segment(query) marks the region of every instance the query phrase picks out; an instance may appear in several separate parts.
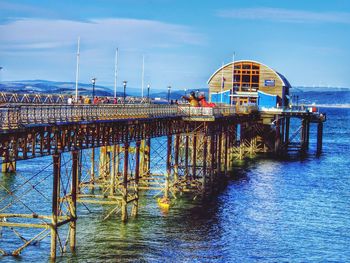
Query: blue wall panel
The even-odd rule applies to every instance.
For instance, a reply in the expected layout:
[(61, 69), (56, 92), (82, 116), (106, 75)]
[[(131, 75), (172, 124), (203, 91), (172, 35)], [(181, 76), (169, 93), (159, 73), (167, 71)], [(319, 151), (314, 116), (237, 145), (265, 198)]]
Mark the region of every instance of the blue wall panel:
[(263, 107), (268, 108), (275, 108), (277, 104), (277, 97), (276, 95), (272, 95), (259, 91), (258, 92), (258, 104), (259, 108)]
[[(230, 90), (223, 92), (222, 95), (222, 103), (229, 104), (230, 104)], [(221, 93), (212, 93), (211, 96), (211, 101), (215, 103), (221, 103)]]

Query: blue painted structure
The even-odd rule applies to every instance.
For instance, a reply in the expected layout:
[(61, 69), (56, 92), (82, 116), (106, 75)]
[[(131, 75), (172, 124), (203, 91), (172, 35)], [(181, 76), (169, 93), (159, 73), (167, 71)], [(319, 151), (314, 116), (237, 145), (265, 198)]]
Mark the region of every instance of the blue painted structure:
[(257, 103), (260, 109), (261, 108), (263, 107), (268, 108), (275, 108), (278, 102), (278, 97), (279, 96), (270, 94), (260, 91), (258, 91), (258, 99)]
[(222, 96), (222, 103), (229, 104), (230, 104), (230, 90), (228, 90), (223, 92), (217, 93), (212, 93), (211, 96), (211, 102), (217, 103), (221, 103), (221, 94)]

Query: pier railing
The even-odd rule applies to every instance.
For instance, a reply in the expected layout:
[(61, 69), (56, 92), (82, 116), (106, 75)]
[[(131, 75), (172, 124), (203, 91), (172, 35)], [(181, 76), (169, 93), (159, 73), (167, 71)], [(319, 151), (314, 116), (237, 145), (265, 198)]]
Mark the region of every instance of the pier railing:
[(181, 105), (167, 105), (145, 104), (127, 104), (123, 105), (103, 104), (98, 105), (84, 104), (79, 105), (55, 104), (7, 104), (0, 107), (0, 130), (16, 129), (28, 125), (51, 124), (60, 124), (74, 122), (88, 122), (102, 120), (136, 119), (149, 118), (185, 117), (188, 116), (205, 116), (216, 117), (232, 115), (238, 112), (235, 107), (218, 107), (214, 108), (198, 107), (192, 107)]
[[(72, 95), (62, 94), (26, 94), (16, 93), (0, 92), (0, 102), (5, 104), (10, 103), (14, 103), (37, 104), (67, 104), (68, 98)], [(126, 96), (125, 101), (126, 104), (145, 104), (150, 100), (145, 97), (130, 96)], [(124, 97), (117, 97), (116, 99), (118, 104), (124, 104)], [(110, 104), (112, 103), (114, 98), (109, 96), (100, 96), (101, 100), (102, 99), (108, 98)], [(86, 98), (85, 95), (82, 99)]]

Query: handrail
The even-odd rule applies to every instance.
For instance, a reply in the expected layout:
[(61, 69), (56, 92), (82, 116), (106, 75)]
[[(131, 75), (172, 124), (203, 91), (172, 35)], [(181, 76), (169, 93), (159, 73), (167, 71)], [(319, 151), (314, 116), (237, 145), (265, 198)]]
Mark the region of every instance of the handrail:
[(43, 124), (43, 125), (50, 124), (90, 121), (109, 120), (134, 119), (151, 118), (184, 117), (192, 116), (205, 117), (217, 117), (233, 115), (239, 113), (248, 113), (249, 109), (243, 107), (239, 108), (228, 106), (222, 106), (213, 108), (207, 107), (193, 107), (185, 105), (139, 104), (100, 104), (96, 105), (92, 104), (37, 104), (11, 103), (9, 104), (4, 104), (0, 106), (0, 130), (18, 129), (18, 128), (30, 125)]
[[(37, 93), (39, 94), (31, 93), (26, 94), (20, 93), (16, 93), (0, 92), (0, 103), (12, 103), (16, 104), (16, 103), (39, 104), (62, 104), (67, 103), (68, 99), (72, 95), (66, 94), (43, 94)], [(116, 99), (118, 104), (126, 103), (127, 104), (145, 104), (149, 101), (146, 97), (126, 96), (125, 101), (123, 97), (117, 97)], [(112, 104), (114, 98), (110, 96), (103, 96), (100, 98), (109, 98), (109, 104)], [(83, 99), (86, 97), (84, 95)]]

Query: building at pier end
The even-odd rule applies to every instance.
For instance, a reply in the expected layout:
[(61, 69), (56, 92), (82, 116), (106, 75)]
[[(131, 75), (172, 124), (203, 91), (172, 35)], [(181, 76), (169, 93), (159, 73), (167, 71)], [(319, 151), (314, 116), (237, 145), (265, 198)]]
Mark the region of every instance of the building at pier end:
[(208, 80), (209, 90), (209, 98), (212, 102), (237, 105), (248, 105), (255, 104), (259, 106), (259, 108), (286, 107), (289, 105), (289, 90), (291, 86), (287, 79), (283, 75), (269, 67), (257, 61), (246, 60), (242, 60), (229, 63), (219, 68)]

